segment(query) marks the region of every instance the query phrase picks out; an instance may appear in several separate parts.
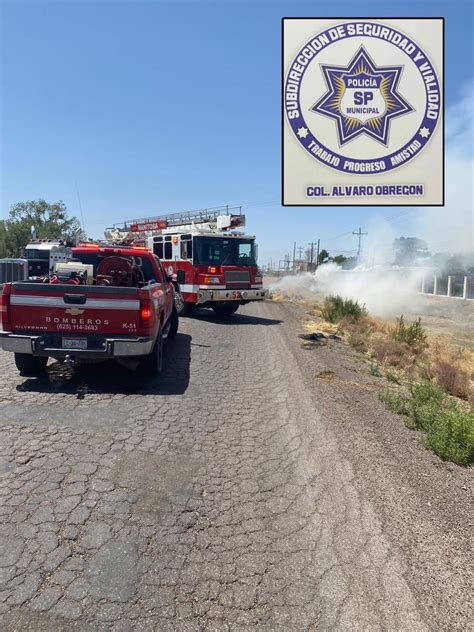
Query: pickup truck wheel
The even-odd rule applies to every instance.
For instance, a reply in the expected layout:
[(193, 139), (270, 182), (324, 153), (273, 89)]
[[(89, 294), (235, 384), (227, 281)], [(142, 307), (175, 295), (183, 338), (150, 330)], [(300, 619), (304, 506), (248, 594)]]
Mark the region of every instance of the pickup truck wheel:
[(173, 309), (169, 319), (169, 329), (167, 337), (168, 339), (172, 339), (175, 338), (178, 330), (179, 320), (178, 312), (177, 311), (176, 306), (173, 306)]
[(45, 372), (48, 359), (48, 357), (38, 356), (34, 356), (29, 354), (15, 353), (14, 356), (16, 366), (22, 376), (29, 377), (41, 375)]
[(190, 303), (185, 302), (180, 292), (176, 290), (175, 297), (175, 306), (179, 317), (183, 317), (190, 316), (194, 310), (194, 305)]
[(160, 373), (162, 369), (163, 347), (163, 340), (162, 329), (160, 326), (160, 331), (154, 345), (152, 352), (141, 361), (140, 368), (142, 373), (151, 377), (156, 376)]
[(216, 314), (223, 317), (230, 316), (237, 311), (239, 307), (239, 303), (228, 302), (230, 303), (225, 303), (213, 306), (213, 309)]

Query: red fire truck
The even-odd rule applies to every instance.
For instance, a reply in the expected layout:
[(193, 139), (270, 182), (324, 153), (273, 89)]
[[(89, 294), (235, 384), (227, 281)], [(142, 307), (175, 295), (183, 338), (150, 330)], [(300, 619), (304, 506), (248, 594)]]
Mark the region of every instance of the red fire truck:
[(257, 264), (257, 248), (254, 236), (245, 234), (241, 230), (245, 225), (245, 218), (240, 207), (219, 207), (172, 214), (129, 221), (113, 227), (112, 232), (127, 233), (147, 245), (162, 262), (167, 273), (175, 281), (177, 310), (181, 316), (189, 315), (196, 306), (212, 308), (218, 315), (229, 316), (237, 311), (238, 307), (251, 301), (262, 300), (269, 294), (262, 286), (262, 276)]

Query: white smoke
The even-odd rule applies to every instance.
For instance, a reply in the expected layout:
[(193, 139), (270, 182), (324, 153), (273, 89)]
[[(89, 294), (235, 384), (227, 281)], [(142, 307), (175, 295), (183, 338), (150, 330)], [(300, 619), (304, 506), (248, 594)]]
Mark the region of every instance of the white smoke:
[(387, 219), (380, 216), (372, 216), (369, 220), (367, 227), (367, 231), (368, 235), (364, 236), (363, 247), (361, 254), (359, 265), (366, 268), (376, 265), (390, 265), (395, 258), (393, 250), (393, 242), (399, 235), (392, 224), (391, 225)]
[(379, 267), (368, 269), (342, 270), (335, 264), (329, 263), (321, 266), (313, 273), (304, 273), (296, 275), (287, 275), (269, 284), (270, 291), (294, 299), (321, 300), (329, 294), (338, 295), (356, 300), (365, 305), (371, 314), (383, 317), (391, 317), (398, 316), (402, 313), (413, 309), (414, 298), (421, 287), (421, 279), (424, 272), (420, 269), (402, 269)]

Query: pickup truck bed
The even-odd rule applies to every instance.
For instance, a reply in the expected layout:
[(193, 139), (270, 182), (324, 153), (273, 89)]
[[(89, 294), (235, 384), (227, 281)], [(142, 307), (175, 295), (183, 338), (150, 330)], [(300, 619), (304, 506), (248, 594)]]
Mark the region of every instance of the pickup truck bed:
[[(54, 355), (59, 358), (66, 355), (73, 349), (84, 357), (102, 355), (110, 356), (139, 355), (149, 352), (154, 340), (150, 327), (151, 323), (140, 322), (140, 290), (136, 288), (81, 286), (66, 288), (62, 285), (47, 285), (36, 283), (17, 282), (11, 285), (9, 300), (10, 304), (9, 324), (4, 322), (4, 327), (11, 329), (11, 334), (3, 341), (3, 349), (40, 355)], [(76, 341), (77, 345), (69, 344)]]

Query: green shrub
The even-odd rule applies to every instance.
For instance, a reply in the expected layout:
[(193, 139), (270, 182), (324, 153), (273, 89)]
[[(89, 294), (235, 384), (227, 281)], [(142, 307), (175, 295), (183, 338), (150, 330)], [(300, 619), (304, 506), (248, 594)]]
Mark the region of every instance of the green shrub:
[(367, 311), (364, 305), (360, 305), (356, 300), (342, 298), (340, 295), (331, 295), (326, 298), (323, 305), (321, 313), (322, 317), (327, 321), (333, 323), (337, 323), (347, 316), (351, 316), (354, 320), (358, 320), (362, 316), (367, 316)]
[(401, 378), (400, 373), (394, 370), (387, 370), (385, 375), (387, 380), (393, 383), (400, 384), (401, 382)]
[(433, 382), (427, 380), (420, 383), (415, 383), (410, 387), (412, 412), (411, 416), (417, 429), (427, 432), (431, 426), (436, 423), (438, 417), (442, 412), (445, 400), (445, 396), (442, 390)]
[(435, 417), (431, 426), (427, 433), (427, 445), (444, 460), (448, 460), (463, 465), (468, 465), (474, 463), (474, 415), (458, 408), (454, 408), (449, 410), (445, 410), (439, 415)]
[(438, 406), (442, 404), (445, 396), (442, 390), (433, 382), (429, 380), (418, 383), (413, 383), (410, 388), (410, 392), (414, 401), (415, 405), (419, 405), (433, 403), (437, 404)]
[(398, 393), (393, 393), (389, 391), (385, 391), (379, 394), (380, 400), (385, 403), (386, 407), (391, 411), (395, 413), (407, 416), (411, 416), (411, 401), (409, 397), (406, 397)]
[(427, 346), (427, 335), (421, 323), (421, 318), (419, 318), (410, 325), (406, 325), (402, 314), (398, 320), (397, 318), (397, 324), (392, 336), (396, 342), (404, 342), (414, 349), (422, 349)]
[(381, 371), (377, 363), (372, 363), (370, 366), (369, 370), (369, 374), (376, 377), (381, 377), (382, 375)]
[(466, 411), (454, 400), (446, 396), (442, 389), (433, 382), (426, 381), (421, 383), (413, 384), (410, 388), (410, 396), (406, 397), (398, 393), (385, 392), (380, 394), (380, 398), (391, 411), (405, 416), (405, 422), (408, 427), (424, 431), (426, 435), (426, 444), (442, 459), (449, 460), (462, 465), (474, 464), (474, 414)]

